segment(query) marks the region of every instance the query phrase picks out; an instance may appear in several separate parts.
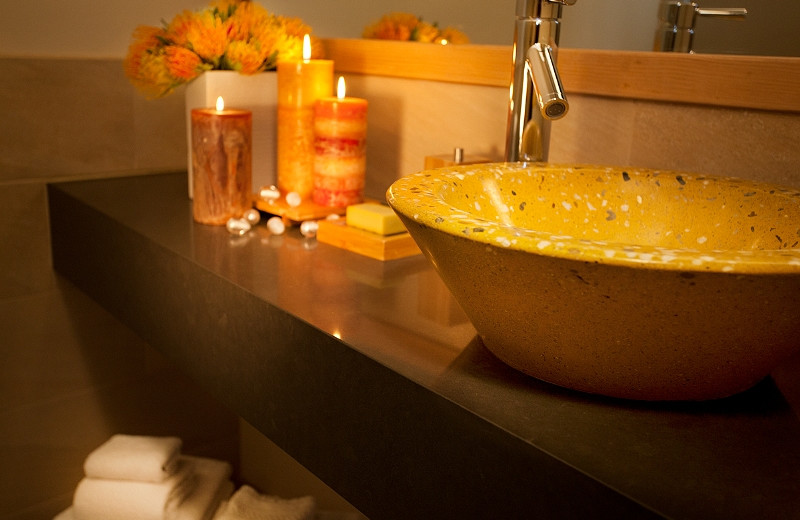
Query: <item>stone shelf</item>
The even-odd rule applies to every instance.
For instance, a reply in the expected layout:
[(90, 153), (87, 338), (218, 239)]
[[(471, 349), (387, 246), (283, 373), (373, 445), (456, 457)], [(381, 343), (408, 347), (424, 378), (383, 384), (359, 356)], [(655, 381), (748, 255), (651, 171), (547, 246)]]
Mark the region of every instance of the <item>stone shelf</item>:
[(421, 518), (788, 518), (800, 511), (800, 421), (773, 377), (737, 397), (706, 403), (639, 403), (589, 396), (551, 386), (515, 372), (489, 353), (423, 256), (381, 262), (302, 237), (296, 228), (281, 236), (271, 236), (262, 224), (246, 237), (231, 237), (224, 228), (193, 223), (184, 172), (49, 185), (54, 268), (176, 363), (189, 375), (373, 520)]

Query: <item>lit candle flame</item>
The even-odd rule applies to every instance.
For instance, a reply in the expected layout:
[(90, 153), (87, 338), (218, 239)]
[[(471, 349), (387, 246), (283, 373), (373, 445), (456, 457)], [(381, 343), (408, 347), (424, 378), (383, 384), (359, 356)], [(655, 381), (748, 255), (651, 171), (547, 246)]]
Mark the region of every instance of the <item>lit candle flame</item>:
[(345, 85), (345, 81), (343, 76), (340, 76), (338, 80), (337, 89), (337, 98), (341, 100), (345, 98), (346, 89)]
[(222, 96), (219, 96), (216, 101), (216, 110), (219, 111), (223, 111), (224, 109), (224, 101)]
[(303, 40), (303, 60), (306, 61), (310, 60), (311, 56), (311, 49), (310, 38), (308, 34), (305, 34)]

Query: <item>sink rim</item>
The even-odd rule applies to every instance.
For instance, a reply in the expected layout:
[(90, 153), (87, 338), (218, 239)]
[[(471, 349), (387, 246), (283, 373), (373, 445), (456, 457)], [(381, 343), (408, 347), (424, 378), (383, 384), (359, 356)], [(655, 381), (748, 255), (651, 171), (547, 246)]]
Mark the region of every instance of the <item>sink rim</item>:
[[(631, 167), (616, 167), (585, 164), (519, 163), (486, 163), (474, 165), (461, 165), (423, 171), (406, 176), (394, 182), (387, 192), (387, 201), (396, 212), (421, 224), (454, 236), (484, 243), (492, 247), (572, 260), (638, 268), (695, 272), (786, 274), (800, 274), (800, 248), (742, 250), (738, 249), (705, 249), (667, 247), (557, 235), (547, 231), (520, 228), (500, 222), (486, 219), (452, 205), (441, 196), (441, 183), (462, 180), (465, 176), (483, 173), (491, 169), (498, 173), (511, 173), (537, 168), (544, 171), (586, 169), (625, 172), (634, 177), (644, 175), (677, 175), (688, 181), (713, 181), (721, 184), (758, 190), (771, 190), (770, 195), (792, 199), (794, 205), (800, 205), (800, 190), (785, 186), (736, 178), (676, 171)], [(469, 232), (480, 228), (481, 232)], [(450, 214), (451, 218), (441, 217)]]

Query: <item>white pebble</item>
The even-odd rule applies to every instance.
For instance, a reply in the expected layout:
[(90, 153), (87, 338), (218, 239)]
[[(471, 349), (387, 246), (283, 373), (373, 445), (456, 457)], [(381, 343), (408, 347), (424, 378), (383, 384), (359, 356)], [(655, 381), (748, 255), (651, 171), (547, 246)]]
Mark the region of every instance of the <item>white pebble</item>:
[(299, 193), (295, 192), (288, 192), (285, 198), (288, 205), (293, 208), (298, 206), (302, 203), (302, 198)]
[(265, 200), (271, 202), (276, 200), (280, 198), (280, 192), (277, 187), (273, 186), (267, 187), (262, 187), (259, 192), (260, 197)]
[(285, 231), (285, 225), (282, 219), (278, 215), (270, 218), (267, 222), (267, 228), (272, 234), (279, 235), (283, 234)]
[(309, 238), (315, 237), (319, 226), (317, 221), (303, 221), (300, 226), (300, 231), (303, 236)]
[(259, 223), (261, 218), (260, 212), (252, 207), (244, 213), (244, 219), (248, 222), (253, 226)]
[(251, 230), (251, 226), (249, 222), (242, 218), (231, 218), (226, 222), (226, 227), (229, 232), (234, 235), (241, 236), (245, 234)]

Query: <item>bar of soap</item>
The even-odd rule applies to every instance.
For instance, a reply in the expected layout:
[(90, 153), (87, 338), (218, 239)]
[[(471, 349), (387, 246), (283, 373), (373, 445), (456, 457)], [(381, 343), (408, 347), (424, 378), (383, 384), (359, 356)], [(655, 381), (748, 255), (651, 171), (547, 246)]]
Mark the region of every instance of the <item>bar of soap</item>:
[(403, 224), (391, 208), (385, 205), (374, 203), (362, 203), (348, 206), (346, 210), (346, 222), (348, 226), (360, 229), (382, 235), (391, 235), (407, 231)]

